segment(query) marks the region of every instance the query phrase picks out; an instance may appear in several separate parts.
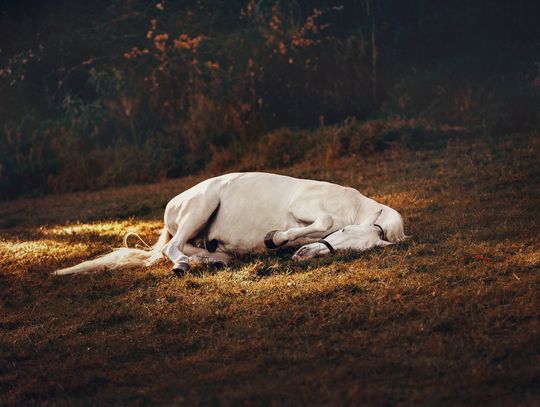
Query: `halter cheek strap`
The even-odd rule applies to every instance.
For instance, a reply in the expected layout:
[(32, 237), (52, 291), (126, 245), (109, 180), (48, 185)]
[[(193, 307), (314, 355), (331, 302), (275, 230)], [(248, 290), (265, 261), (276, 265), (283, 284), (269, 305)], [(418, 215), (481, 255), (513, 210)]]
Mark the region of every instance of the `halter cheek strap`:
[(335, 251), (335, 250), (331, 244), (327, 241), (325, 239), (321, 239), (317, 242), (323, 244), (329, 249), (330, 253), (334, 253)]
[(383, 229), (380, 225), (376, 224), (373, 225), (379, 229), (381, 233), (380, 237), (381, 239), (386, 241), (387, 240), (385, 234), (384, 230)]
[[(331, 244), (327, 241), (325, 239), (328, 235), (318, 241), (318, 243), (322, 243), (323, 244), (329, 249), (330, 253), (334, 253), (336, 251), (335, 250)], [(376, 227), (380, 230), (380, 237), (382, 240), (386, 240), (386, 238), (384, 230), (380, 225), (376, 224), (373, 225)]]

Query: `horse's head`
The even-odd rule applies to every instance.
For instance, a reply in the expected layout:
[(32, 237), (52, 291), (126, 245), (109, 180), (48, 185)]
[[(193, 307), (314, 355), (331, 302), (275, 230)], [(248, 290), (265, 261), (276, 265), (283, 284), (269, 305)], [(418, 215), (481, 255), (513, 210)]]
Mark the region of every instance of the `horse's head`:
[(386, 246), (394, 243), (384, 240), (384, 232), (381, 227), (375, 224), (375, 222), (383, 210), (379, 210), (366, 220), (358, 225), (349, 225), (341, 229), (334, 232), (317, 242), (305, 245), (298, 249), (292, 258), (300, 260), (312, 258), (319, 255), (327, 254), (333, 251), (352, 249), (353, 250), (366, 250), (378, 246)]

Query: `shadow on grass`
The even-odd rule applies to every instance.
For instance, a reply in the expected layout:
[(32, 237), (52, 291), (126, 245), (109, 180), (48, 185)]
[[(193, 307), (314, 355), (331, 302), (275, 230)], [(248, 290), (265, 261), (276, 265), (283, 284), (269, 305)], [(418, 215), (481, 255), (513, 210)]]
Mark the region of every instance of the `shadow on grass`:
[(339, 251), (333, 254), (306, 260), (293, 260), (292, 256), (297, 249), (291, 248), (286, 248), (260, 254), (253, 254), (236, 257), (231, 264), (226, 267), (219, 267), (203, 265), (194, 267), (188, 272), (186, 276), (200, 277), (209, 274), (215, 274), (222, 271), (228, 271), (232, 273), (236, 273), (246, 269), (249, 269), (249, 274), (254, 280), (277, 275), (290, 275), (327, 267), (336, 265), (335, 269), (339, 271), (339, 266), (348, 265), (356, 260), (363, 259), (372, 259), (375, 261), (381, 254), (396, 250), (406, 250), (412, 244), (407, 240), (389, 248), (376, 247), (367, 251), (349, 250)]

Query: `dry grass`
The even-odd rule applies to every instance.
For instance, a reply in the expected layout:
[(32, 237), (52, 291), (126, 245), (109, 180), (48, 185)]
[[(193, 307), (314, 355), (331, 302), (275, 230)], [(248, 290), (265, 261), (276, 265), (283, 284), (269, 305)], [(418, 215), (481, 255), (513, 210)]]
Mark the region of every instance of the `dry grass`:
[(162, 210), (168, 199), (202, 177), (157, 184), (12, 202), (0, 204), (0, 404), (53, 405), (172, 404), (424, 404), (534, 405), (540, 402), (540, 293), (538, 226), (540, 140), (537, 134), (501, 138), (451, 141), (442, 149), (412, 151), (396, 148), (368, 159), (343, 158), (328, 168), (291, 167), (285, 173), (328, 180), (352, 186), (402, 211), (412, 238), (407, 244), (363, 253), (345, 253), (307, 263), (293, 263), (285, 253), (247, 258), (223, 270), (199, 269), (181, 280), (174, 277), (165, 261), (153, 268), (57, 278), (50, 276), (51, 271), (120, 246), (122, 234), (133, 228), (152, 242), (157, 238)]

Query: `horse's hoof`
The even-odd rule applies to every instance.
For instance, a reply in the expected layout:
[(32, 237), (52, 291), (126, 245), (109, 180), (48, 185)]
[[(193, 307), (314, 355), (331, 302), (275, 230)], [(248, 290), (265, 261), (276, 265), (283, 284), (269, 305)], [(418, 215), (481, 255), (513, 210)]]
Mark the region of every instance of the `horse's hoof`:
[(264, 243), (266, 248), (270, 249), (274, 249), (279, 247), (287, 243), (289, 241), (287, 240), (280, 244), (279, 245), (275, 244), (274, 240), (273, 239), (275, 235), (275, 234), (279, 231), (275, 230), (267, 233), (264, 239)]
[(276, 230), (268, 232), (264, 238), (264, 243), (267, 249), (274, 249), (278, 247), (274, 242), (273, 239), (274, 236), (277, 231), (278, 230)]
[(227, 263), (217, 260), (219, 261), (213, 261), (211, 264), (213, 267), (221, 269), (227, 267)]
[(186, 274), (189, 269), (190, 268), (188, 263), (186, 262), (179, 262), (177, 266), (172, 269), (173, 273), (178, 277), (182, 277)]

